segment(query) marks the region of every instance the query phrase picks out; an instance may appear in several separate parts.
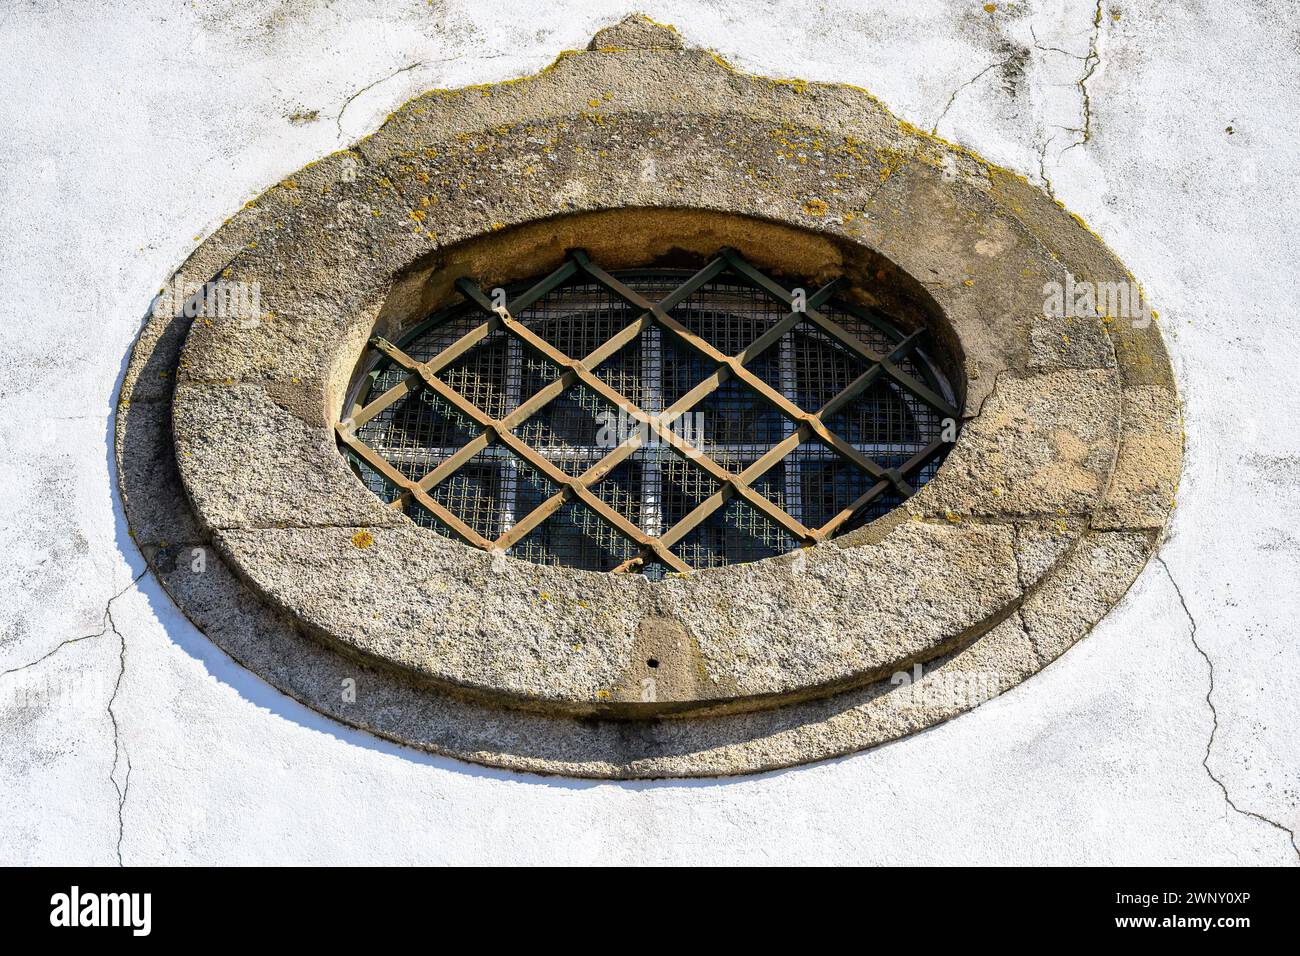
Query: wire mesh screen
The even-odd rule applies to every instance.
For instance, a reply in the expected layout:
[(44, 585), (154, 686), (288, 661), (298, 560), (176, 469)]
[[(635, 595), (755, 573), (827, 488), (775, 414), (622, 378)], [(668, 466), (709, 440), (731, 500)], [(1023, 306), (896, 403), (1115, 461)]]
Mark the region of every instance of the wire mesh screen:
[(922, 333), (905, 334), (878, 312), (833, 298), (834, 284), (815, 290), (782, 286), (729, 249), (701, 270), (642, 270), (608, 273), (577, 251), (554, 273), (523, 287), (487, 292), (465, 279), (457, 284), (466, 301), (429, 318), (396, 344), (372, 339), (375, 362), (358, 389), (353, 415), (338, 426), (339, 441), (368, 488), (422, 526), (482, 548), (537, 562), (601, 571), (681, 572), (773, 557), (859, 527), (899, 505), (934, 475), (955, 434), (959, 410), (946, 380), (921, 349)]

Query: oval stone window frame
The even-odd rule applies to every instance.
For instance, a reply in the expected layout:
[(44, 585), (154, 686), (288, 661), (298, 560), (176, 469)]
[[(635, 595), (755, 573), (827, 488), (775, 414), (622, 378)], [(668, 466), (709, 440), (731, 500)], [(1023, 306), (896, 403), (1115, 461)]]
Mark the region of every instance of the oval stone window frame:
[(765, 275), (731, 248), (697, 260), (678, 247), (673, 268), (659, 265), (609, 274), (581, 250), (570, 250), (557, 270), (490, 293), (466, 277), (455, 282), (462, 299), (416, 324), (393, 343), (379, 336), (370, 341), (371, 360), (349, 390), (346, 418), (337, 426), (341, 450), (373, 494), (420, 525), (483, 550), (543, 563), (652, 577), (773, 557), (844, 534), (899, 505), (934, 475), (956, 436), (960, 415), (948, 378), (928, 357), (928, 325), (905, 334), (883, 312), (835, 291), (852, 291), (840, 276), (815, 289), (805, 280)]
[[(1123, 593), (1151, 554), (1168, 515), (1181, 462), (1181, 429), (1172, 373), (1156, 324), (1145, 318), (1044, 316), (1044, 290), (1055, 282), (1130, 283), (1128, 272), (1082, 224), (1025, 180), (899, 122), (867, 94), (851, 88), (744, 76), (643, 18), (630, 18), (527, 81), (420, 96), (359, 145), (304, 169), (252, 203), (195, 251), (170, 288), (190, 277), (257, 291), (257, 314), (232, 317), (156, 308), (131, 357), (117, 417), (119, 477), (132, 532), (177, 605), (222, 648), (290, 695), (335, 718), (426, 750), (511, 768), (606, 778), (748, 773), (854, 751), (947, 719), (1030, 676), (1081, 637)], [(704, 255), (731, 245), (760, 267), (812, 277), (847, 276), (856, 291), (936, 331), (965, 382), (965, 426), (941, 471), (904, 507), (852, 534), (785, 557), (654, 581), (503, 560), (431, 534), (382, 506), (348, 470), (333, 444), (348, 385), (371, 335), (394, 337), (450, 298), (459, 276), (499, 285), (553, 268), (566, 249), (583, 246), (608, 268), (640, 266), (683, 248)]]

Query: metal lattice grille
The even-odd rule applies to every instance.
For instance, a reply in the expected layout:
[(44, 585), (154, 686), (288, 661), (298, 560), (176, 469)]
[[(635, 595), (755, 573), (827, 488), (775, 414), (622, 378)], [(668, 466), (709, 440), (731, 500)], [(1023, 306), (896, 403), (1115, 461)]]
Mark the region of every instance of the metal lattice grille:
[(958, 415), (948, 384), (918, 349), (921, 332), (904, 335), (876, 312), (833, 300), (834, 282), (800, 298), (754, 268), (733, 250), (724, 250), (701, 271), (651, 270), (610, 274), (576, 251), (555, 272), (496, 306), (475, 283), (457, 280), (466, 302), (436, 315), (407, 334), (399, 345), (373, 338), (376, 364), (361, 387), (355, 413), (336, 428), (341, 442), (366, 485), (417, 523), (482, 548), (542, 563), (610, 571), (678, 572), (774, 556), (846, 531), (891, 510), (933, 476), (950, 442)]

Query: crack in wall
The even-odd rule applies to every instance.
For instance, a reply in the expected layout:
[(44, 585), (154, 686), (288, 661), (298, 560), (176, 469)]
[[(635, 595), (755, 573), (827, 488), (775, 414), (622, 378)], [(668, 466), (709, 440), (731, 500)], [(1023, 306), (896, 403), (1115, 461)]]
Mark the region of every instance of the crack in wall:
[[(106, 709), (113, 727), (114, 759), (110, 777), (118, 796), (117, 814), (118, 818), (118, 831), (116, 845), (116, 854), (119, 867), (124, 865), (122, 855), (122, 844), (124, 836), (124, 809), (128, 793), (131, 768), (130, 758), (120, 737), (120, 728), (114, 708), (125, 672), (126, 664), (126, 639), (117, 628), (112, 616), (110, 603), (105, 612), (109, 627), (120, 643), (119, 668), (113, 691)], [(125, 758), (126, 771), (123, 783), (119, 786), (117, 779), (119, 760)]]
[(147, 568), (136, 576), (125, 586), (110, 597), (106, 603), (104, 614), (101, 620), (101, 629), (96, 632), (64, 640), (42, 655), (26, 663), (0, 672), (0, 678), (31, 668), (50, 658), (64, 647), (103, 636), (110, 630), (111, 619), (109, 613), (112, 603), (133, 587), (147, 572)]
[(1101, 0), (1097, 0), (1088, 54), (1083, 58), (1084, 71), (1077, 83), (1082, 99), (1082, 127), (1071, 131), (1081, 133), (1081, 139), (1067, 147), (1066, 150), (1082, 145), (1090, 141), (1092, 133), (1092, 108), (1088, 82), (1092, 77), (1100, 63), (1099, 46), (1103, 13)]
[(444, 58), (431, 61), (416, 61), (399, 68), (359, 89), (348, 97), (343, 103), (335, 117), (336, 131), (339, 138), (343, 137), (342, 118), (349, 106), (362, 95), (380, 85), (402, 74), (421, 67), (454, 62), (470, 58), (483, 61), (502, 58), (510, 54), (499, 52), (470, 57), (466, 56), (460, 56)]
[(1213, 662), (1197, 639), (1198, 625), (1187, 604), (1180, 586), (1162, 555), (1156, 554), (1155, 559), (1164, 570), (1176, 594), (1190, 625), (1190, 635), (1193, 646), (1205, 661), (1209, 671), (1209, 685), (1204, 697), (1212, 715), (1212, 729), (1206, 744), (1202, 764), (1207, 774), (1221, 790), (1228, 806), (1238, 814), (1263, 822), (1288, 835), (1293, 849), (1300, 859), (1300, 847), (1297, 843), (1295, 831), (1259, 813), (1239, 807), (1233, 800), (1226, 785), (1210, 768), (1209, 761), (1213, 744), (1219, 725), (1217, 712), (1212, 696), (1215, 686), (1215, 672)]
[(1054, 52), (1062, 54), (1068, 57), (1082, 61), (1086, 59), (1086, 56), (1082, 56), (1059, 47), (1044, 45), (1038, 39), (1032, 22), (1029, 27), (1034, 46), (1039, 50), (1045, 52)]
[(51, 657), (64, 647), (103, 636), (108, 631), (107, 611), (101, 620), (102, 626), (100, 630), (94, 633), (64, 640), (43, 655), (27, 663), (0, 672), (0, 678), (34, 667)]
[[(101, 637), (109, 633), (114, 634), (120, 642), (119, 669), (112, 694), (106, 708), (113, 729), (114, 759), (110, 774), (110, 780), (117, 795), (118, 831), (115, 850), (119, 867), (123, 865), (122, 848), (124, 833), (124, 809), (129, 787), (131, 768), (130, 759), (121, 740), (119, 724), (113, 708), (117, 698), (125, 671), (126, 657), (126, 645), (125, 638), (118, 629), (112, 616), (112, 604), (134, 587), (149, 571), (147, 566), (125, 586), (110, 597), (105, 604), (101, 629), (94, 633), (64, 640), (43, 655), (25, 664), (0, 672), (0, 678), (31, 668), (50, 658), (67, 646)], [(123, 782), (120, 786), (117, 780), (118, 766), (125, 759), (126, 772)]]
[(991, 399), (996, 395), (1003, 376), (1015, 370), (1010, 367), (1005, 367), (995, 373), (993, 382), (988, 393), (984, 396), (975, 412), (966, 418), (966, 424), (975, 421), (983, 415), (986, 406)]
[(1046, 155), (1051, 143), (1057, 138), (1055, 133), (1039, 146), (1038, 153), (1038, 158), (1039, 176), (1049, 197), (1058, 202), (1052, 180), (1048, 175), (1046, 169)]
[(349, 96), (344, 102), (335, 117), (336, 130), (339, 137), (343, 137), (342, 117), (348, 108), (356, 99), (377, 86), (397, 76), (425, 65), (421, 60), (402, 67), (385, 76), (380, 78), (361, 88)]
[[(1103, 0), (1096, 0), (1087, 54), (1080, 55), (1056, 46), (1045, 45), (1039, 41), (1032, 24), (1030, 28), (1031, 37), (1035, 48), (1041, 51), (1057, 53), (1079, 61), (1083, 64), (1082, 74), (1075, 82), (1081, 97), (1081, 126), (1049, 126), (1058, 130), (1078, 134), (1079, 139), (1062, 149), (1061, 154), (1089, 142), (1092, 136), (1093, 111), (1090, 91), (1088, 85), (1101, 62), (1100, 45), (1103, 16)], [(1039, 145), (1038, 152), (1039, 177), (1052, 200), (1058, 199), (1051, 179), (1047, 173), (1047, 152), (1057, 135), (1054, 134)]]
[(938, 126), (946, 116), (960, 93), (972, 85), (996, 67), (1006, 67), (1015, 57), (1009, 57), (1003, 60), (991, 63), (953, 91), (943, 109), (935, 121), (930, 131), (932, 135), (937, 135)]

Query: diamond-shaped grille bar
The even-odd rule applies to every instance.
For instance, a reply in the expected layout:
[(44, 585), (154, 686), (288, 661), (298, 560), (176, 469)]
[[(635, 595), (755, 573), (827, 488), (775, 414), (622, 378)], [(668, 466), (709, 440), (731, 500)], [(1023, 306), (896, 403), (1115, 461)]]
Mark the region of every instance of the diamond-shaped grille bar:
[[(380, 358), (354, 414), (335, 427), (339, 438), (373, 489), (392, 498), (389, 505), (485, 551), (511, 551), (529, 559), (623, 571), (656, 566), (682, 572), (693, 569), (685, 554), (709, 564), (751, 559), (828, 538), (852, 524), (873, 503), (905, 499), (924, 481), (947, 447), (940, 419), (958, 420), (941, 378), (917, 350), (924, 331), (903, 335), (874, 312), (835, 302), (832, 310), (892, 345), (884, 354), (828, 316), (835, 280), (800, 299), (726, 248), (692, 276), (658, 269), (651, 285), (667, 292), (655, 301), (636, 288), (643, 273), (612, 275), (575, 250), (558, 269), (500, 307), (468, 278), (456, 282), (466, 301), (454, 314), (478, 313), (483, 321), (440, 326), (438, 315), (405, 335), (404, 348), (377, 337), (369, 343)], [(712, 289), (723, 304), (741, 288), (766, 305), (753, 315), (692, 311), (691, 302)], [(850, 441), (826, 425), (834, 415), (857, 414), (855, 432), (886, 433), (884, 446)], [(594, 421), (611, 421), (615, 411), (632, 427), (616, 441), (585, 441), (580, 433)], [(707, 333), (729, 319), (722, 341), (734, 341), (769, 318), (771, 323), (735, 355), (716, 348)], [(534, 325), (582, 349), (622, 325), (586, 355), (576, 359), (554, 346)], [(425, 337), (444, 328), (466, 330), (422, 361)], [(664, 394), (668, 372), (694, 382), (672, 401)], [(814, 412), (800, 408), (798, 397), (829, 394), (837, 391)], [(836, 371), (864, 368), (844, 385), (825, 375), (828, 361)], [(680, 424), (688, 414), (714, 426), (700, 434)], [(465, 441), (452, 448), (434, 440), (451, 434)], [(809, 482), (819, 475), (832, 476), (833, 488)], [(569, 314), (547, 305), (555, 297)]]

